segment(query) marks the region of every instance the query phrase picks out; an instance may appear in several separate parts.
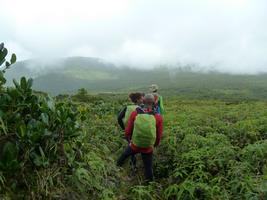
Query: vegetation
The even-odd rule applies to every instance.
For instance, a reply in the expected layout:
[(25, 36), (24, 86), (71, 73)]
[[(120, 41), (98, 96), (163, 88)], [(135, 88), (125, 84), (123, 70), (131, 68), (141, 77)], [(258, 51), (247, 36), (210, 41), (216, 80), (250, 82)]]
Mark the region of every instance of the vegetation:
[[(99, 196), (98, 190), (108, 190), (107, 179), (102, 175), (104, 169), (106, 173), (109, 171), (102, 168), (101, 171), (98, 167), (97, 156), (94, 156), (92, 148), (87, 149), (88, 145), (83, 143), (87, 136), (82, 133), (80, 113), (77, 107), (69, 102), (57, 102), (45, 95), (32, 93), (32, 79), (21, 78), (20, 83), (14, 80), (15, 88), (8, 88), (4, 87), (5, 80), (4, 75), (6, 68), (10, 66), (8, 62), (5, 69), (1, 70), (0, 117), (0, 141), (1, 145), (0, 154), (0, 195), (1, 199), (47, 199), (55, 198), (66, 199), (83, 199), (89, 196)], [(7, 52), (6, 48), (1, 48), (1, 63), (4, 63)], [(11, 64), (15, 62), (15, 55), (11, 59)], [(99, 173), (97, 177), (94, 176)]]
[[(76, 95), (62, 95), (52, 98), (41, 92), (33, 92), (32, 87), (32, 80), (22, 77), (19, 82), (14, 81), (14, 87), (5, 86), (5, 69), (16, 61), (13, 55), (11, 61), (0, 72), (0, 199), (155, 199), (251, 199), (267, 199), (267, 105), (265, 101), (261, 100), (254, 101), (240, 98), (236, 99), (230, 95), (220, 99), (207, 99), (179, 97), (175, 96), (165, 98), (166, 115), (164, 117), (164, 136), (160, 146), (155, 150), (154, 165), (155, 182), (146, 185), (143, 181), (142, 159), (137, 155), (138, 172), (132, 173), (129, 163), (122, 169), (115, 166), (115, 161), (127, 143), (123, 138), (123, 132), (119, 130), (116, 121), (116, 115), (126, 102), (127, 96), (123, 94), (104, 94), (92, 95), (84, 88), (80, 89)], [(7, 51), (2, 47), (0, 52), (1, 64), (5, 62)]]

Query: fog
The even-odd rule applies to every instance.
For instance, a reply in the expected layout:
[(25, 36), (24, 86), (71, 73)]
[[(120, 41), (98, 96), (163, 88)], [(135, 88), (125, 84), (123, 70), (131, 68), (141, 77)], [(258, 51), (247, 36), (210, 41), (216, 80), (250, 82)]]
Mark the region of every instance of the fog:
[(171, 66), (184, 65), (192, 63), (202, 69), (233, 73), (254, 73), (267, 72), (267, 0), (156, 0), (100, 0), (96, 1), (84, 0), (69, 1), (57, 0), (1, 0), (0, 15), (0, 40), (4, 42), (9, 50), (16, 53), (19, 60), (35, 58), (78, 56), (98, 57), (118, 65), (126, 65), (141, 68), (150, 68), (160, 65), (167, 65)]

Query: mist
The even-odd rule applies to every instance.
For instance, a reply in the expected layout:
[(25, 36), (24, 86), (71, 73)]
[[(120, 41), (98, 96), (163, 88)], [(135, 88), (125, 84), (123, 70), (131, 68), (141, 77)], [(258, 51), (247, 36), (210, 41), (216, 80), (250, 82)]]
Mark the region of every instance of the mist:
[(11, 52), (15, 52), (19, 60), (37, 58), (41, 59), (74, 56), (97, 57), (120, 66), (126, 66), (149, 69), (159, 65), (182, 66), (193, 63), (198, 68), (204, 71), (215, 70), (222, 72), (238, 74), (251, 74), (267, 72), (267, 27), (267, 2), (263, 0), (189, 0), (185, 1), (177, 0), (106, 0), (92, 1), (78, 0), (74, 1), (30, 0), (21, 1), (17, 0), (2, 0), (0, 10), (0, 38)]

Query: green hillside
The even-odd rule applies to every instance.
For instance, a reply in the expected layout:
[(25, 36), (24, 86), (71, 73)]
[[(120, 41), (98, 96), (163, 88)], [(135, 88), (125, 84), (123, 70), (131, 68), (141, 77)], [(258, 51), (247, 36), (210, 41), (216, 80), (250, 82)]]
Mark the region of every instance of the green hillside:
[[(132, 69), (126, 67), (120, 68), (110, 63), (103, 62), (102, 60), (96, 58), (72, 57), (73, 58), (58, 59), (48, 64), (44, 64), (35, 60), (30, 60), (17, 63), (8, 71), (7, 76), (9, 85), (12, 79), (24, 76), (34, 78), (34, 89), (45, 91), (53, 95), (64, 93), (74, 93), (80, 88), (85, 88), (94, 93), (105, 92), (124, 92), (132, 90), (141, 90), (146, 91), (149, 84), (156, 83), (160, 85), (162, 93), (166, 95), (176, 95), (197, 98), (215, 98), (254, 99), (267, 99), (267, 74), (255, 75), (236, 75), (224, 74), (216, 72), (207, 73), (195, 72), (181, 68), (174, 69), (170, 69), (162, 67), (149, 70)], [(27, 66), (31, 66), (30, 70)]]

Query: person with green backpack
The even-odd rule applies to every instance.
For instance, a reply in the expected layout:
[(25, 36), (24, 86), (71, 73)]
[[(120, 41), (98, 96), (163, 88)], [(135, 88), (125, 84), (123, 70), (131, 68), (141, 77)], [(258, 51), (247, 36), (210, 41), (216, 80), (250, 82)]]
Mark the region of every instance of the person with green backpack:
[[(138, 106), (143, 106), (143, 98), (144, 94), (139, 92), (135, 92), (137, 93), (130, 93), (129, 96), (130, 101), (131, 99), (132, 104), (125, 106), (120, 112), (117, 119), (118, 121), (118, 123), (122, 130), (125, 131), (125, 126), (126, 128), (129, 119), (132, 112), (135, 111)], [(136, 158), (134, 154), (133, 156), (132, 154), (130, 164), (133, 172), (134, 174), (137, 169), (136, 164)], [(128, 143), (131, 142), (127, 139), (129, 138), (125, 138), (128, 142)]]
[(145, 177), (147, 181), (153, 181), (153, 172), (152, 168), (153, 152), (154, 148), (158, 146), (160, 142), (162, 136), (163, 128), (163, 121), (162, 116), (155, 112), (154, 107), (154, 94), (146, 94), (144, 98), (144, 108), (138, 107), (131, 114), (127, 126), (125, 130), (125, 135), (130, 142), (129, 144), (117, 161), (117, 166), (122, 166), (124, 162), (129, 156), (134, 155), (141, 152), (142, 159), (144, 164), (145, 172)]

